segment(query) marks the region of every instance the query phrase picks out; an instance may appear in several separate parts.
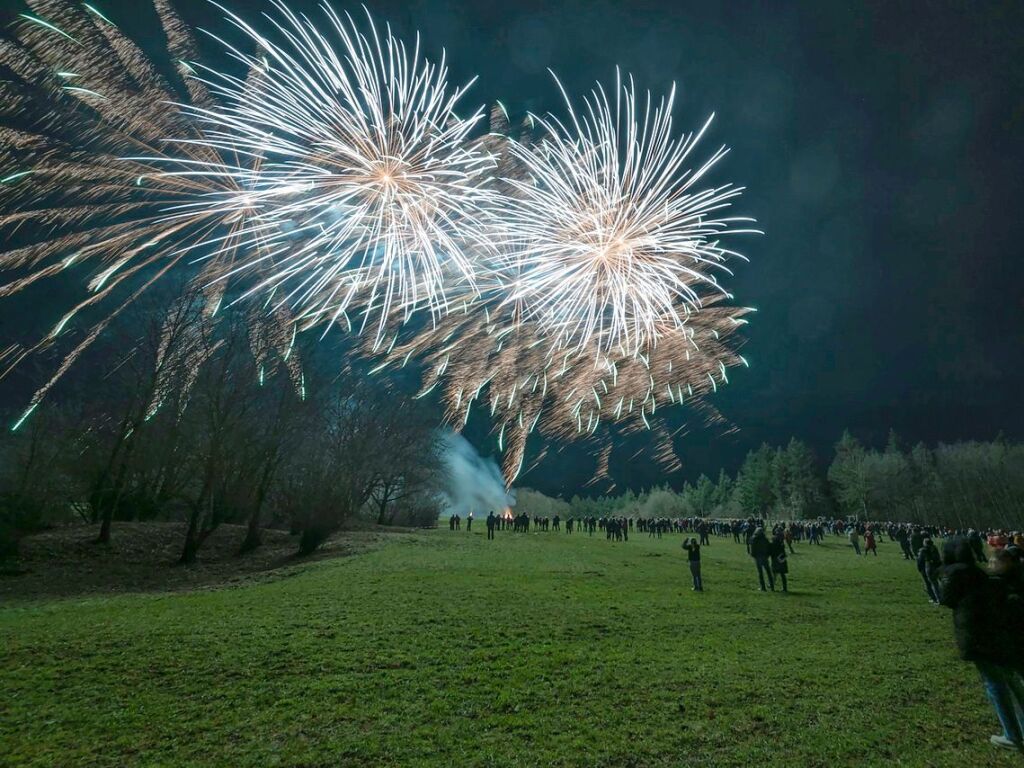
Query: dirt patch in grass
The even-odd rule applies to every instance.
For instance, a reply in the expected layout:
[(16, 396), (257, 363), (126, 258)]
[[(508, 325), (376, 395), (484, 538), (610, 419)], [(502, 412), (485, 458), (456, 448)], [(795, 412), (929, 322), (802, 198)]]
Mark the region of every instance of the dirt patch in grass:
[(408, 533), (405, 529), (376, 528), (341, 532), (332, 538), (314, 556), (296, 558), (297, 538), (284, 531), (264, 530), (262, 547), (243, 555), (238, 553), (246, 532), (245, 526), (221, 525), (204, 543), (197, 562), (188, 566), (177, 565), (184, 537), (185, 524), (161, 522), (134, 523), (124, 522), (115, 524), (110, 545), (95, 544), (99, 526), (87, 525), (64, 526), (22, 539), (18, 558), (0, 563), (0, 599), (31, 599), (132, 592), (176, 591), (237, 585), (265, 579), (286, 577), (319, 560), (354, 554), (373, 548), (387, 538)]

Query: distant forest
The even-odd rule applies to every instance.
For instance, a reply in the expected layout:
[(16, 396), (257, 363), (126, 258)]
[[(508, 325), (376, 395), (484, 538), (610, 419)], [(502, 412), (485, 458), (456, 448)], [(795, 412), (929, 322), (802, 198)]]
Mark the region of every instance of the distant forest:
[(517, 492), (517, 509), (533, 515), (571, 517), (595, 516), (690, 517), (797, 519), (840, 516), (879, 521), (898, 521), (964, 527), (976, 526), (1015, 529), (1024, 528), (1024, 445), (998, 438), (990, 442), (962, 442), (931, 447), (920, 444), (906, 448), (893, 432), (883, 450), (867, 448), (847, 431), (839, 440), (827, 469), (819, 462), (807, 444), (793, 437), (785, 447), (762, 446), (750, 452), (734, 477), (722, 470), (716, 480), (703, 475), (677, 492), (666, 486), (644, 492), (594, 498), (574, 496), (567, 501), (524, 488)]

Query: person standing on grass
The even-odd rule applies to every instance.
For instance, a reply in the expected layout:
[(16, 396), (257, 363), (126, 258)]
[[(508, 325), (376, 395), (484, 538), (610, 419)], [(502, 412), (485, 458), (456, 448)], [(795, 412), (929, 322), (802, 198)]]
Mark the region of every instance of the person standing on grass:
[(789, 546), (790, 553), (794, 553), (793, 542), (793, 533), (791, 525), (786, 525), (784, 532), (784, 538), (785, 544)]
[(848, 538), (857, 556), (861, 556), (861, 552), (859, 542), (859, 534), (855, 526), (851, 526), (848, 534)]
[(908, 531), (903, 526), (899, 526), (896, 531), (894, 537), (900, 547), (905, 559), (912, 559), (912, 554)]
[(977, 565), (975, 554), (969, 541), (957, 537), (946, 542), (943, 553), (941, 603), (953, 610), (954, 637), (962, 659), (974, 662), (1004, 733), (990, 736), (990, 742), (997, 747), (1020, 751), (1024, 750), (1024, 683), (1020, 671), (1024, 665), (1022, 650), (1020, 608), (1012, 598), (1003, 579), (991, 577)]
[(974, 529), (969, 529), (968, 534), (968, 541), (975, 556), (977, 562), (982, 563), (988, 562), (984, 552), (984, 542), (979, 532)]
[(471, 527), (473, 520), (473, 513), (474, 512), (470, 511), (467, 516), (467, 520), (466, 531), (469, 532), (471, 531)]
[(919, 528), (914, 528), (910, 538), (910, 543), (912, 555), (915, 559), (923, 546), (925, 535), (923, 531)]
[(865, 532), (864, 540), (865, 544), (864, 551), (864, 556), (865, 556), (872, 551), (877, 558), (877, 546), (874, 533), (870, 527)]
[(930, 538), (925, 538), (916, 557), (917, 567), (923, 579), (930, 602), (937, 605), (940, 601), (940, 589), (938, 579), (938, 571), (941, 565), (941, 555)]
[(682, 548), (686, 550), (690, 570), (693, 582), (692, 591), (702, 592), (703, 590), (701, 571), (701, 564), (700, 545), (695, 539), (689, 538), (685, 538), (682, 544)]
[(785, 544), (784, 539), (782, 534), (776, 535), (771, 543), (770, 554), (772, 574), (781, 578), (782, 591), (788, 594), (788, 584), (787, 580), (788, 568), (788, 564)]
[(490, 540), (495, 538), (495, 526), (497, 521), (493, 510), (491, 510), (486, 519), (487, 539)]
[(765, 584), (765, 573), (767, 575), (771, 590), (775, 590), (774, 577), (770, 565), (770, 554), (771, 546), (762, 527), (758, 527), (754, 531), (750, 544), (750, 555), (754, 559), (760, 584), (760, 591), (767, 591)]

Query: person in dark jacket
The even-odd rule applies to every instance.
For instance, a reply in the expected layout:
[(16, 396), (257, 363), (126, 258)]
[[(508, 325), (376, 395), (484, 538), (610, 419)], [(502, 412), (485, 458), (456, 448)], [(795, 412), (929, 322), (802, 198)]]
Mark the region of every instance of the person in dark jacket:
[(1021, 750), (1024, 743), (1024, 715), (1017, 714), (1024, 711), (1024, 683), (1020, 675), (1020, 644), (1008, 615), (1011, 609), (1005, 585), (979, 568), (970, 541), (956, 537), (945, 544), (943, 555), (941, 601), (953, 610), (954, 634), (961, 658), (975, 663), (1003, 729), (1003, 734), (990, 737), (990, 743), (1002, 748)]
[(1024, 673), (1024, 563), (1021, 559), (1019, 550), (1013, 545), (993, 554), (990, 564), (990, 572), (1005, 600), (1005, 612), (1010, 636), (1013, 640), (1012, 657), (1011, 663), (1019, 673)]
[(970, 529), (968, 533), (968, 540), (977, 562), (984, 563), (987, 561), (984, 551), (984, 542), (978, 531), (974, 529)]
[(910, 539), (910, 545), (914, 558), (919, 553), (924, 544), (925, 534), (920, 528), (915, 528), (912, 533)]
[(770, 565), (771, 546), (762, 527), (757, 527), (750, 541), (749, 551), (756, 564), (761, 591), (766, 591), (765, 580), (766, 573), (771, 590), (775, 591), (775, 584)]
[(925, 538), (916, 556), (917, 567), (923, 579), (930, 602), (937, 605), (940, 601), (939, 570), (941, 566), (941, 555), (930, 538)]
[(782, 590), (784, 593), (788, 593), (788, 584), (787, 580), (788, 568), (788, 564), (785, 543), (783, 535), (779, 533), (774, 538), (771, 544), (770, 552), (771, 568), (773, 574), (781, 578)]
[(700, 545), (695, 539), (687, 538), (683, 542), (682, 547), (687, 553), (688, 561), (693, 581), (693, 591), (703, 592), (701, 570), (701, 564)]

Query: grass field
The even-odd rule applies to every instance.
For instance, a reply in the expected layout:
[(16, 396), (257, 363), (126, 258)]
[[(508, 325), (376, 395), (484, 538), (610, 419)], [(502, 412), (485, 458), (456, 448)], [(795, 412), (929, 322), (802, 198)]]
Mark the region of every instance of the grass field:
[(997, 726), (974, 670), (956, 659), (948, 611), (927, 604), (916, 570), (885, 543), (879, 558), (858, 559), (838, 540), (791, 556), (791, 595), (761, 594), (743, 546), (716, 539), (704, 550), (705, 594), (692, 594), (677, 535), (656, 541), (637, 534), (624, 545), (582, 535), (498, 533), (498, 541), (486, 542), (482, 528), (471, 535), (444, 530), (394, 537), (370, 552), (315, 563), (286, 578), (216, 591), (7, 602), (0, 610), (0, 764), (14, 766), (571, 766), (704, 766), (1021, 765), (1021, 760), (987, 745)]

